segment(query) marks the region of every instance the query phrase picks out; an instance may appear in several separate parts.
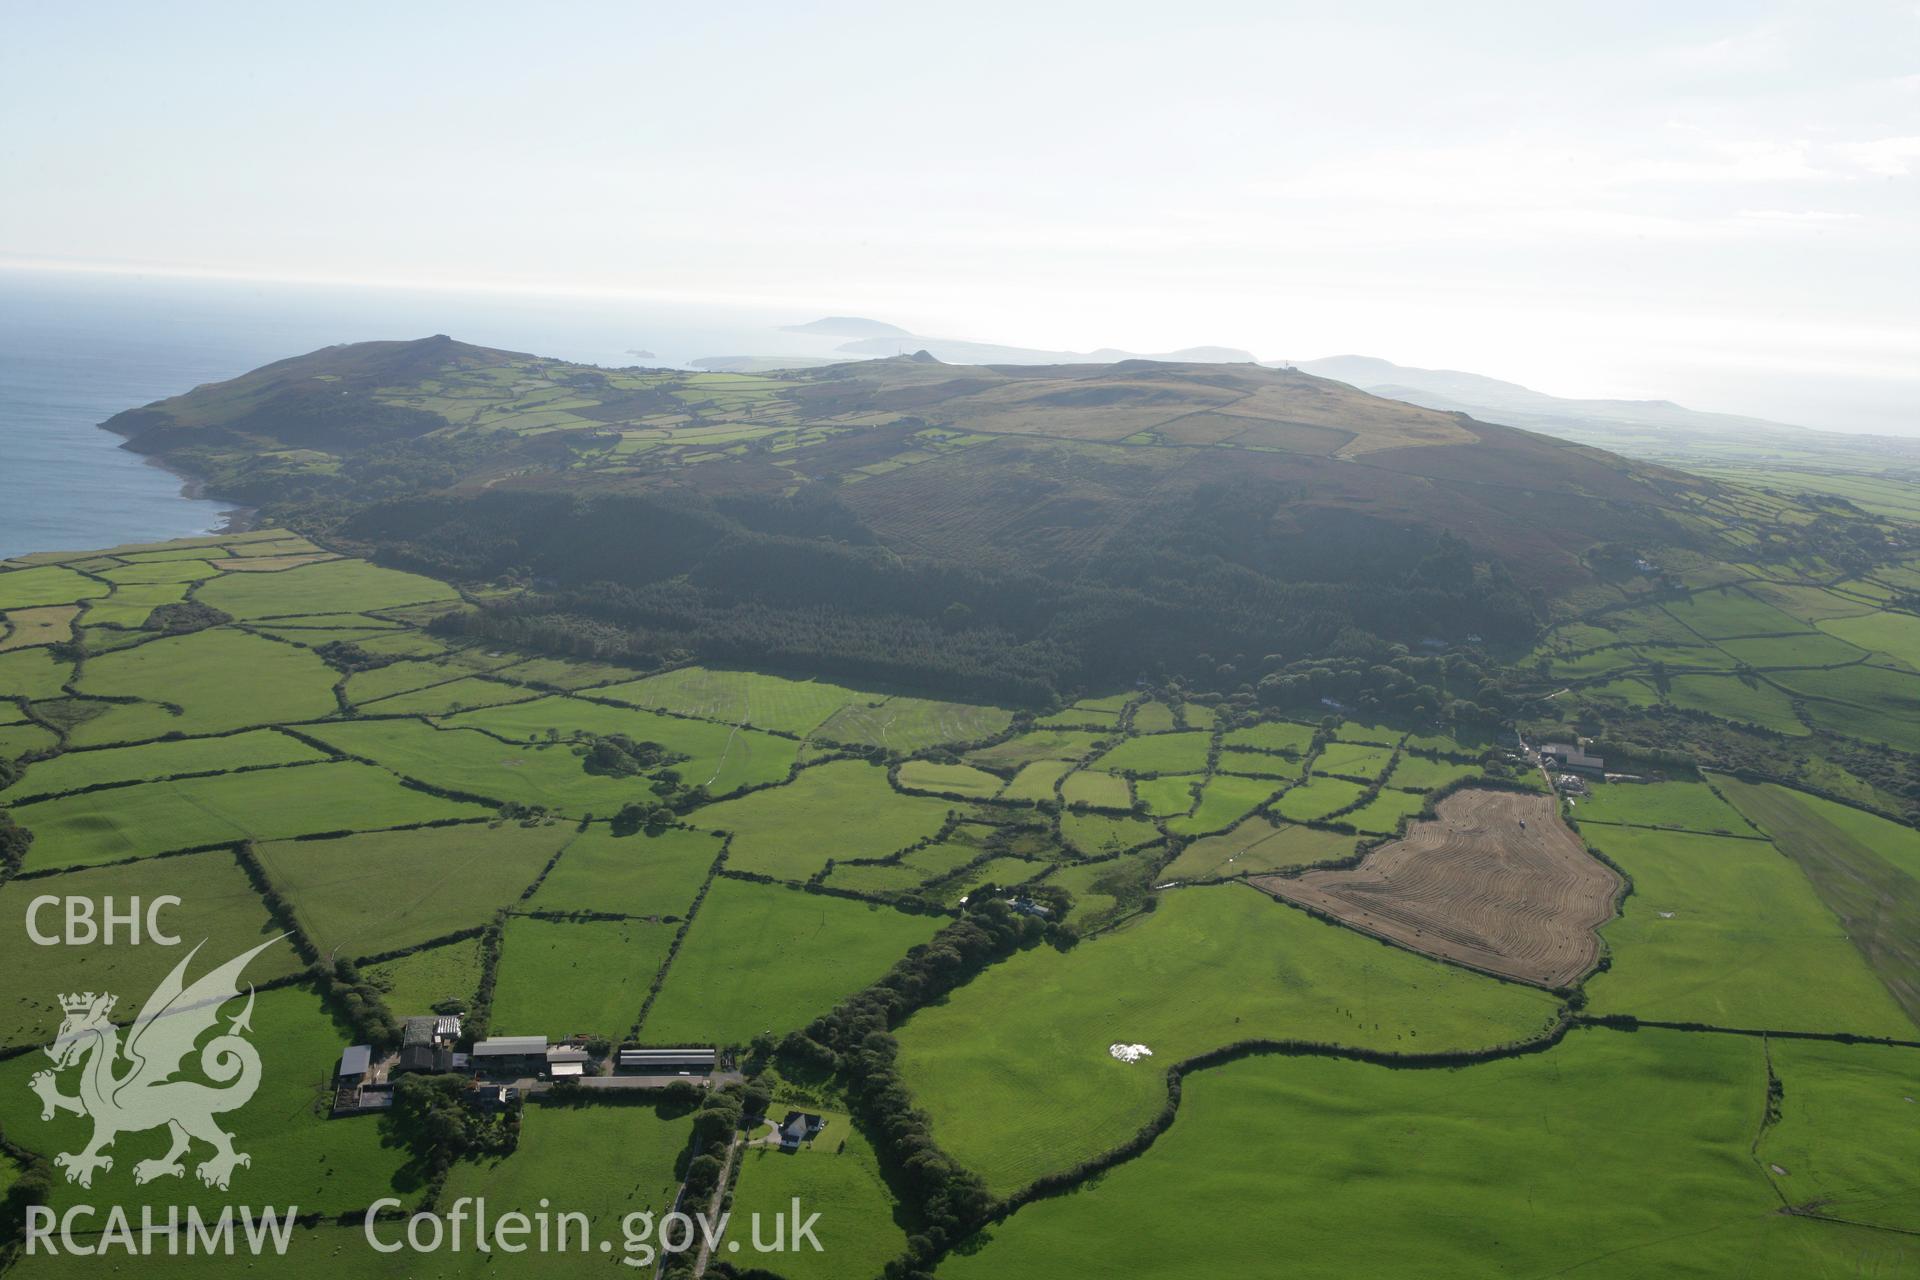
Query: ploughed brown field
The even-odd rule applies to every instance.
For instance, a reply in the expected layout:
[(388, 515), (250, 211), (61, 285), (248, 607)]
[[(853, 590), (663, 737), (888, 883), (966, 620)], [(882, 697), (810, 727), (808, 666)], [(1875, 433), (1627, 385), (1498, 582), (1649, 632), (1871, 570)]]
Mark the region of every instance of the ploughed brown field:
[(1594, 858), (1561, 819), (1552, 797), (1488, 790), (1462, 790), (1440, 801), (1436, 819), (1413, 824), (1405, 838), (1378, 847), (1352, 869), (1251, 877), (1251, 883), (1281, 899), (1318, 910), (1356, 928), (1446, 960), (1547, 988), (1569, 985), (1591, 970), (1600, 956), (1597, 928), (1612, 916), (1621, 881), (1613, 870)]

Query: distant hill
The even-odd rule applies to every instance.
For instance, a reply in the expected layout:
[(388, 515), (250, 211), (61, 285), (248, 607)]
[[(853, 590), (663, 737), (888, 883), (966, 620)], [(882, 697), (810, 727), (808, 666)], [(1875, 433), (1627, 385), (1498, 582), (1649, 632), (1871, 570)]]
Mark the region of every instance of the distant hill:
[(1557, 397), (1510, 382), (1462, 371), (1405, 367), (1377, 357), (1342, 355), (1290, 363), (1290, 367), (1345, 382), (1373, 393), (1447, 411), (1462, 411), (1496, 420), (1545, 430), (1568, 429), (1640, 431), (1648, 428), (1748, 436), (1756, 432), (1818, 435), (1806, 428), (1742, 416), (1698, 411), (1664, 400), (1582, 399)]
[(1776, 552), (1770, 539), (1731, 529), (1746, 501), (1717, 483), (1513, 427), (1372, 395), (1337, 380), (1255, 364), (1122, 360), (1110, 363), (953, 365), (922, 354), (749, 373), (597, 368), (435, 338), (327, 348), (114, 417), (109, 428), (270, 518), (453, 580), (541, 583), (499, 626), (571, 652), (636, 646), (1029, 701), (1156, 671), (1196, 671), (1232, 685), (1232, 671), (1326, 659), (1370, 670), (1395, 659), (1391, 647), (1477, 636), (1498, 647), (1526, 646), (1554, 597), (1593, 585), (1619, 557), (1600, 548), (1683, 549), (1750, 558)]
[(1249, 352), (1229, 347), (1203, 346), (1149, 355), (1105, 347), (1091, 352), (1044, 350), (962, 340), (902, 334), (895, 338), (871, 338), (842, 344), (836, 349), (849, 354), (887, 356), (918, 346), (949, 364), (1006, 365), (1090, 364), (1142, 359), (1176, 363), (1255, 363), (1255, 357)]
[(781, 327), (783, 332), (862, 338), (912, 337), (910, 332), (895, 325), (860, 317), (835, 316), (822, 318), (814, 321)]

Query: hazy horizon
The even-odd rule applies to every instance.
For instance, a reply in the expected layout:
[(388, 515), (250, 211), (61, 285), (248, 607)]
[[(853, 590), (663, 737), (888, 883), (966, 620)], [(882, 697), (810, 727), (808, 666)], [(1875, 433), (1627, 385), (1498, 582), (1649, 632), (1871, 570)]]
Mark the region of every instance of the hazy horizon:
[(1839, 16), (1808, 4), (1658, 6), (1479, 6), (1469, 13), (1382, 4), (1363, 18), (1299, 6), (1199, 6), (1171, 25), (1155, 10), (1125, 6), (971, 7), (955, 13), (750, 7), (715, 16), (593, 7), (546, 32), (505, 6), (354, 8), (291, 33), (242, 5), (20, 11), (0, 61), (0, 109), (14, 125), (0, 149), (0, 264), (23, 267), (648, 300), (871, 316), (932, 336), (1055, 349), (1241, 347), (1269, 360), (1351, 353), (1502, 378), (1559, 396), (1658, 399), (1831, 430), (1920, 435), (1920, 239), (1913, 214), (1920, 163), (1920, 11), (1911, 2), (1855, 5)]

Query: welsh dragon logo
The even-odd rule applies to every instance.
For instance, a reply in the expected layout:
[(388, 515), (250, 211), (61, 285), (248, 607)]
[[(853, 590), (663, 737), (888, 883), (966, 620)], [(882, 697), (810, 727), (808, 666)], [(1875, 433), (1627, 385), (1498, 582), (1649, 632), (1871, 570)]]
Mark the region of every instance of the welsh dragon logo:
[[(249, 983), (244, 1008), (198, 1051), (199, 1073), (213, 1084), (178, 1077), (204, 1033), (219, 1026), (221, 1006), (239, 995), (238, 980), (246, 965), (277, 938), (243, 954), (186, 986), (184, 974), (201, 947), (197, 946), (161, 981), (122, 1039), (111, 1015), (117, 996), (89, 993), (60, 997), (65, 1017), (55, 1042), (45, 1050), (56, 1066), (36, 1073), (28, 1084), (43, 1102), (42, 1121), (62, 1110), (94, 1120), (92, 1140), (80, 1151), (56, 1155), (54, 1162), (71, 1182), (90, 1188), (95, 1170), (112, 1171), (113, 1159), (102, 1152), (121, 1134), (167, 1127), (172, 1145), (163, 1157), (138, 1161), (133, 1170), (136, 1184), (185, 1174), (184, 1158), (196, 1140), (213, 1147), (213, 1154), (195, 1169), (201, 1182), (225, 1190), (236, 1167), (250, 1166), (250, 1155), (234, 1150), (232, 1138), (214, 1118), (244, 1106), (257, 1091), (261, 1069), (258, 1052), (244, 1036), (249, 1031), (254, 991)], [(69, 1097), (58, 1092), (57, 1073), (79, 1067), (79, 1093)]]

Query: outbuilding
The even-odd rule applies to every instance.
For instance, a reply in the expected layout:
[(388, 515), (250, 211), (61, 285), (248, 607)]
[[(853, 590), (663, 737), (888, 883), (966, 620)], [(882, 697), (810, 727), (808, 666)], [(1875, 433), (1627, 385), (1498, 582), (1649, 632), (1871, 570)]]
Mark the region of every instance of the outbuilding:
[(336, 1075), (339, 1082), (343, 1084), (356, 1084), (363, 1080), (371, 1068), (372, 1056), (372, 1047), (368, 1045), (357, 1045), (347, 1048), (342, 1054)]

